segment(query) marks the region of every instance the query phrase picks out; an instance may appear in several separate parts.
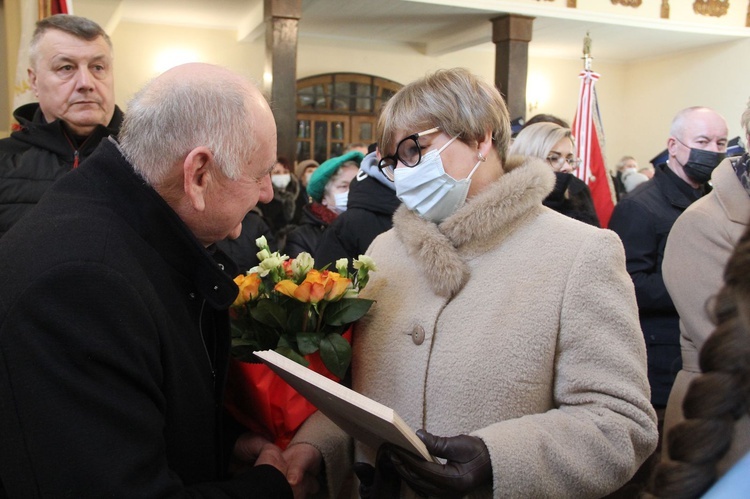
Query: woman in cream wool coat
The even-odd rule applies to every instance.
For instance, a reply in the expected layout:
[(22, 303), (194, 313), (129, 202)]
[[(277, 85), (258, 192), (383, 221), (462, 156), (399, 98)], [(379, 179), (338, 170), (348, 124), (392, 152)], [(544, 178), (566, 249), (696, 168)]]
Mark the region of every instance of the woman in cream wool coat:
[[(750, 217), (750, 181), (745, 180), (749, 187), (744, 187), (739, 177), (747, 179), (750, 172), (750, 155), (746, 154), (741, 157), (727, 158), (712, 172), (713, 191), (694, 203), (678, 218), (669, 234), (662, 266), (665, 284), (680, 316), (682, 369), (677, 375), (668, 402), (664, 422), (662, 456), (668, 456), (668, 434), (670, 429), (683, 420), (682, 405), (689, 386), (700, 373), (699, 353), (704, 343), (714, 330), (715, 324), (712, 316), (713, 300), (722, 286), (724, 268), (738, 241), (747, 228)], [(745, 442), (737, 448), (745, 450), (750, 448), (750, 431), (736, 432)], [(742, 455), (730, 453), (721, 466), (732, 464)], [(740, 423), (750, 430), (750, 420), (746, 418)]]
[[(623, 485), (657, 445), (656, 418), (649, 401), (645, 347), (639, 327), (633, 286), (625, 268), (624, 250), (615, 234), (570, 219), (541, 205), (556, 181), (550, 167), (539, 159), (505, 157), (510, 135), (508, 113), (497, 90), (464, 70), (442, 70), (406, 86), (388, 102), (379, 123), (380, 167), (394, 182), (403, 206), (394, 214), (394, 228), (375, 239), (368, 252), (377, 265), (364, 294), (378, 301), (354, 330), (352, 367), (353, 389), (394, 409), (412, 428), (427, 430), (421, 436), (431, 454), (447, 459), (446, 465), (429, 463), (394, 448), (381, 448), (374, 480), (364, 476), (359, 490), (366, 497), (382, 497), (397, 471), (402, 498), (415, 494), (482, 497), (601, 497)], [(293, 444), (311, 443), (322, 455), (331, 496), (346, 469), (346, 438), (322, 415), (314, 414), (300, 430)], [(377, 450), (356, 444), (355, 460), (375, 464)]]

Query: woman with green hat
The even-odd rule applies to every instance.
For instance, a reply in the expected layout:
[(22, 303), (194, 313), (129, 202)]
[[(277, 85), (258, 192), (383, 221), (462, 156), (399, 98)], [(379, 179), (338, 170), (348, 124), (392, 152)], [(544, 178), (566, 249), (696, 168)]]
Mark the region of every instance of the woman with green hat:
[(310, 198), (310, 202), (304, 206), (300, 225), (291, 231), (287, 236), (284, 253), (293, 258), (303, 251), (313, 254), (321, 235), (327, 226), (342, 212), (346, 210), (349, 187), (350, 183), (357, 173), (361, 162), (364, 156), (361, 152), (353, 151), (325, 161), (314, 171), (309, 180), (307, 187), (307, 192)]

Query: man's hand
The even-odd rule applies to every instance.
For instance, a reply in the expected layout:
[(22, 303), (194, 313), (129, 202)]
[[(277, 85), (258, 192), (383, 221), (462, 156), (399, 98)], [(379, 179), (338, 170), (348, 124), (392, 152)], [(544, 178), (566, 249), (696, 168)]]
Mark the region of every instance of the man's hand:
[(267, 443), (262, 447), (254, 466), (257, 466), (267, 464), (274, 466), (285, 475), (287, 474), (288, 466), (280, 448), (271, 443)]
[(304, 443), (289, 446), (282, 454), (288, 466), (286, 475), (287, 479), (293, 490), (295, 499), (304, 498), (319, 491), (320, 485), (318, 478), (322, 462), (322, 457), (320, 452), (314, 446)]
[(272, 444), (269, 440), (255, 433), (248, 432), (240, 435), (238, 439), (236, 440), (233, 451), (233, 457), (244, 463), (254, 463), (258, 458), (261, 453), (263, 447), (267, 444)]
[(265, 438), (256, 434), (247, 432), (241, 435), (235, 443), (233, 454), (234, 462), (232, 468), (233, 472), (238, 472), (249, 467), (265, 464), (269, 464), (275, 467), (286, 475), (287, 468), (287, 464), (280, 449)]

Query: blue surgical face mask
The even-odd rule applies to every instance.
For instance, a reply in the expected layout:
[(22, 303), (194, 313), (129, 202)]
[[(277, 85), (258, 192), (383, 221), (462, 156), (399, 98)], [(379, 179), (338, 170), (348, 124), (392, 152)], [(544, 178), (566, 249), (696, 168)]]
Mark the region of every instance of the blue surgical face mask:
[(435, 223), (440, 223), (452, 214), (464, 204), (470, 187), (471, 177), (482, 161), (478, 161), (466, 179), (456, 180), (445, 172), (440, 155), (442, 151), (459, 137), (455, 136), (439, 149), (430, 151), (422, 157), (422, 161), (417, 166), (409, 168), (404, 167), (394, 170), (394, 179), (397, 196), (410, 210), (416, 212), (420, 217)]
[(335, 210), (340, 213), (344, 212), (347, 208), (348, 198), (348, 191), (341, 193), (335, 193), (334, 196), (335, 206)]

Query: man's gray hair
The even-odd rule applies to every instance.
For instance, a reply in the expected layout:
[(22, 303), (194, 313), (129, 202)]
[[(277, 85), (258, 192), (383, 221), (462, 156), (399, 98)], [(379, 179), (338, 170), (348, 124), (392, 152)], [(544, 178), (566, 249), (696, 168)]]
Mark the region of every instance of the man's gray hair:
[(38, 51), (39, 43), (45, 33), (50, 30), (58, 30), (69, 34), (77, 38), (88, 41), (92, 41), (100, 37), (104, 38), (110, 49), (114, 49), (110, 38), (104, 30), (95, 22), (89, 19), (83, 17), (67, 14), (57, 14), (38, 21), (30, 43), (29, 54), (29, 60), (32, 68), (36, 68), (39, 53)]
[(688, 118), (695, 111), (699, 110), (710, 109), (703, 106), (693, 106), (680, 110), (675, 116), (672, 121), (670, 128), (670, 136), (684, 141), (684, 135), (685, 125)]
[(616, 171), (622, 171), (628, 161), (638, 161), (632, 156), (626, 155), (622, 157), (621, 157), (619, 161), (616, 164)]
[(128, 106), (119, 135), (121, 149), (134, 168), (149, 185), (156, 186), (165, 180), (176, 163), (182, 162), (190, 151), (203, 145), (212, 151), (215, 161), (224, 175), (233, 180), (238, 179), (256, 147), (252, 128), (253, 118), (245, 103), (247, 91), (239, 80), (221, 79), (210, 85), (207, 81), (191, 82), (164, 83), (153, 80), (134, 96)]

